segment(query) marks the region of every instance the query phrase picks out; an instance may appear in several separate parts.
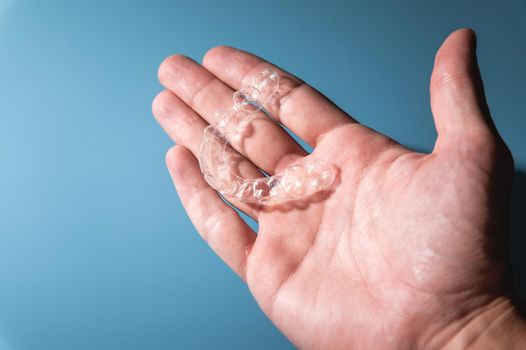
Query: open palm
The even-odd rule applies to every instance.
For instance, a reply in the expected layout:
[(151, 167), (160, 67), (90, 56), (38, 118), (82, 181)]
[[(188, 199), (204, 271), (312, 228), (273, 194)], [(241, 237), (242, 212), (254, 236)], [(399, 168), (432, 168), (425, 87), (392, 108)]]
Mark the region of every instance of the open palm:
[[(485, 102), (475, 57), (475, 38), (471, 31), (459, 30), (449, 37), (438, 52), (431, 81), (431, 104), (439, 136), (432, 154), (417, 153), (358, 123), (305, 83), (256, 56), (228, 47), (217, 47), (206, 54), (202, 66), (178, 54), (164, 61), (159, 71), (160, 82), (167, 88), (154, 100), (153, 111), (161, 125), (178, 145), (168, 151), (167, 162), (181, 200), (198, 231), (223, 260), (244, 279), (261, 307), (282, 332), (301, 348), (337, 349), (341, 348), (378, 349), (421, 347), (437, 348), (445, 345), (476, 310), (495, 301), (505, 292), (501, 288), (506, 259), (503, 248), (512, 170), (512, 157), (493, 126)], [(273, 68), (284, 78), (289, 90), (279, 101), (278, 120), (315, 148), (312, 156), (334, 163), (339, 169), (337, 181), (330, 191), (284, 208), (267, 208), (231, 202), (259, 222), (258, 235), (204, 182), (196, 160), (203, 130), (213, 119), (214, 110), (230, 107), (232, 92), (265, 68)], [(243, 167), (244, 176), (260, 177), (259, 169), (272, 174), (286, 167), (293, 159), (307, 154), (279, 125), (263, 120), (255, 120), (255, 132), (241, 145), (233, 145), (247, 160)]]

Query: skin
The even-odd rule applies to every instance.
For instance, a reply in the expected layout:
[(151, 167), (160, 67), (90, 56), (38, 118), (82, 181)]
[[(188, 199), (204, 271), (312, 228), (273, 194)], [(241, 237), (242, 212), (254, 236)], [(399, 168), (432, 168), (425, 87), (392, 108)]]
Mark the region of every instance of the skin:
[[(330, 349), (483, 348), (482, 340), (489, 334), (506, 339), (506, 330), (522, 335), (522, 323), (507, 298), (505, 275), (508, 258), (506, 250), (507, 226), (513, 167), (511, 154), (494, 127), (485, 100), (475, 54), (475, 35), (471, 30), (462, 29), (450, 34), (437, 53), (430, 85), (431, 105), (438, 136), (432, 154), (417, 153), (360, 124), (307, 84), (258, 57), (230, 47), (215, 47), (206, 54), (201, 65), (182, 55), (169, 56), (160, 66), (159, 78), (165, 89), (154, 100), (153, 113), (160, 124), (177, 144), (167, 154), (167, 164), (182, 202), (195, 227), (210, 246), (246, 283), (263, 311), (297, 347), (307, 349)], [(336, 165), (339, 169), (338, 180), (330, 190), (303, 203), (270, 208), (231, 202), (259, 223), (258, 235), (204, 181), (196, 159), (204, 127), (213, 121), (213, 111), (230, 107), (232, 92), (250, 81), (253, 76), (268, 67), (280, 73), (290, 90), (279, 100), (278, 120), (313, 147), (313, 155)], [(242, 166), (245, 176), (259, 177), (258, 167), (271, 175), (283, 169), (295, 158), (306, 155), (305, 151), (276, 124), (261, 119), (255, 122), (254, 130), (244, 142), (232, 146), (248, 160)]]

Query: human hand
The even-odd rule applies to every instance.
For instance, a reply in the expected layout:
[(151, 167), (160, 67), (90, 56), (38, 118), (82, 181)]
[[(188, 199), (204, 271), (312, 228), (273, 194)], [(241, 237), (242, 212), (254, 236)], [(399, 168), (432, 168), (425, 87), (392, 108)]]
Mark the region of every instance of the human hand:
[[(514, 320), (513, 308), (506, 298), (503, 275), (507, 268), (506, 246), (508, 211), (513, 165), (511, 154), (495, 129), (486, 105), (475, 56), (475, 36), (470, 30), (458, 30), (448, 38), (437, 53), (430, 86), (432, 110), (438, 135), (432, 154), (415, 152), (358, 123), (305, 83), (256, 56), (228, 47), (217, 47), (206, 53), (202, 66), (181, 55), (170, 56), (159, 68), (159, 79), (166, 89), (157, 96), (153, 104), (153, 112), (160, 124), (177, 144), (167, 153), (167, 163), (181, 200), (195, 227), (216, 253), (246, 282), (261, 308), (283, 333), (301, 349), (361, 349), (434, 348), (475, 346), (489, 328), (487, 320)], [(316, 157), (334, 164), (339, 168), (338, 180), (331, 190), (305, 204), (283, 208), (269, 208), (231, 202), (259, 223), (258, 235), (204, 181), (196, 159), (204, 128), (213, 120), (214, 111), (231, 107), (231, 94), (266, 67), (277, 71), (291, 89), (279, 102), (278, 120), (312, 146)], [(241, 144), (232, 144), (246, 159), (242, 173), (247, 177), (261, 177), (258, 167), (269, 174), (279, 172), (294, 159), (308, 155), (281, 127), (262, 118), (253, 122), (255, 132)]]

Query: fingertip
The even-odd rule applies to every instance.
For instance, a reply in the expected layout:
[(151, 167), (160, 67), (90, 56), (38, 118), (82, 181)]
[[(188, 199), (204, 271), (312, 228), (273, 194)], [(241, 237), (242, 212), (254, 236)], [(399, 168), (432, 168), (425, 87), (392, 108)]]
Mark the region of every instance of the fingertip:
[(185, 147), (181, 145), (175, 145), (168, 150), (165, 157), (165, 161), (168, 169), (170, 173), (174, 180), (182, 178), (185, 174), (185, 170), (190, 168), (188, 163), (193, 156), (189, 150)]
[(186, 56), (181, 54), (174, 54), (164, 59), (159, 66), (158, 71), (158, 78), (160, 82), (164, 85), (169, 79), (174, 78), (180, 70), (180, 68), (184, 68), (189, 62), (193, 62), (193, 60)]
[(157, 94), (153, 100), (152, 105), (152, 113), (154, 117), (158, 120), (165, 119), (172, 114), (173, 110), (173, 100), (175, 96), (171, 92), (167, 90), (163, 90)]
[(463, 28), (455, 31), (446, 38), (437, 52), (435, 56), (435, 63), (434, 74), (444, 74), (453, 70), (464, 69), (471, 70), (475, 59), (476, 49), (476, 33), (471, 29), (467, 28)]
[(177, 148), (178, 148), (178, 145), (173, 145), (166, 153), (165, 158), (167, 166), (170, 167), (171, 165), (177, 157), (177, 153), (179, 152)]
[(213, 47), (207, 51), (203, 57), (202, 62), (204, 66), (206, 66), (222, 58), (227, 54), (237, 49), (227, 45), (219, 45), (214, 47)]
[[(204, 67), (217, 77), (235, 89), (239, 88), (242, 79), (248, 71), (249, 67), (253, 67), (265, 61), (256, 56), (239, 49), (230, 46), (222, 45), (213, 48), (208, 51), (203, 58), (202, 63)], [(239, 67), (248, 67), (240, 71)]]
[(470, 43), (475, 43), (476, 39), (476, 34), (474, 30), (470, 28), (466, 27), (462, 28), (457, 29), (448, 35), (446, 39), (445, 38), (444, 43), (447, 42), (459, 40), (465, 40), (469, 42)]
[(475, 31), (471, 28), (467, 27), (461, 27), (463, 28), (459, 28), (452, 32), (448, 37), (454, 38), (453, 37), (463, 36), (467, 37), (471, 40), (472, 40), (476, 39), (476, 35)]

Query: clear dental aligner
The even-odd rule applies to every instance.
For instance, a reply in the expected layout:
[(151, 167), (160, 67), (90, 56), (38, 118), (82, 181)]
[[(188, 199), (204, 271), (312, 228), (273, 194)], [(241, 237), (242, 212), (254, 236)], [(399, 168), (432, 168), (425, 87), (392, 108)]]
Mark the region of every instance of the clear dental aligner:
[(256, 116), (256, 112), (261, 111), (260, 115), (269, 113), (267, 105), (273, 103), (280, 92), (280, 78), (273, 70), (266, 69), (255, 77), (252, 85), (243, 87), (233, 94), (233, 106), (230, 110), (223, 112), (216, 112), (215, 122), (205, 128), (199, 156), (199, 164), (204, 177), (210, 186), (227, 198), (234, 198), (241, 202), (265, 205), (274, 205), (302, 198), (326, 189), (332, 184), (335, 178), (335, 167), (323, 161), (311, 159), (312, 155), (295, 162), (282, 172), (273, 176), (254, 179), (246, 179), (236, 173), (235, 167), (241, 157), (228, 146), (233, 137), (242, 136), (245, 129), (252, 119)]

